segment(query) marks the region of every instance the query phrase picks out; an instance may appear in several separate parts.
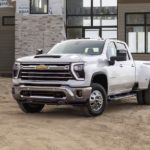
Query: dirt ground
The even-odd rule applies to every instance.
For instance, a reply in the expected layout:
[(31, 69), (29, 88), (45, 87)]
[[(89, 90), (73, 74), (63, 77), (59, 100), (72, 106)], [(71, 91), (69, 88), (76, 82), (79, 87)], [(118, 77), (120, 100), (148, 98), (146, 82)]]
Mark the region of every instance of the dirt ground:
[(0, 150), (150, 150), (150, 106), (138, 106), (135, 99), (131, 100), (127, 100), (114, 102), (109, 104), (106, 111), (102, 116), (94, 118), (89, 118), (84, 116), (83, 112), (77, 108), (66, 106), (46, 106), (42, 113), (38, 114), (25, 114), (21, 112), (11, 95), (11, 79), (5, 78), (0, 78)]

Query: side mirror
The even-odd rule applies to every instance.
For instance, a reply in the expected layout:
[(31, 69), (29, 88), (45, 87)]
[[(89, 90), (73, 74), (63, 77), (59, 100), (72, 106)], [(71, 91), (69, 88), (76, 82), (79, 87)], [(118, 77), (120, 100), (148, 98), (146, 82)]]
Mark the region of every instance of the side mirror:
[(109, 65), (114, 65), (116, 60), (117, 60), (117, 57), (115, 56), (111, 56), (113, 57), (110, 57)]
[(127, 51), (125, 50), (117, 50), (117, 61), (126, 61), (127, 59)]
[(41, 49), (37, 49), (36, 51), (36, 55), (40, 55), (43, 54), (43, 50)]

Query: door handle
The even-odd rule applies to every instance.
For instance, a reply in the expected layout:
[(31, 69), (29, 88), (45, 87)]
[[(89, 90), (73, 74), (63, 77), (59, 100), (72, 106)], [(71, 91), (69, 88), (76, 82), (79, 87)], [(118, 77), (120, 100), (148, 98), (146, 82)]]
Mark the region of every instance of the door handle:
[(120, 63), (120, 67), (123, 67), (122, 63), (121, 65)]

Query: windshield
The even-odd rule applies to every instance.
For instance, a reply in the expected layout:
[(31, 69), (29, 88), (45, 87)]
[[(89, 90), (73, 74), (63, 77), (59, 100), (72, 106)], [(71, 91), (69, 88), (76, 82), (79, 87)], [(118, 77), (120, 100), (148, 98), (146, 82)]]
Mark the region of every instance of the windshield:
[(102, 54), (104, 45), (105, 42), (103, 41), (93, 41), (87, 40), (81, 41), (82, 40), (78, 41), (66, 41), (58, 44), (53, 47), (48, 53), (49, 54), (76, 54), (91, 55), (98, 55)]

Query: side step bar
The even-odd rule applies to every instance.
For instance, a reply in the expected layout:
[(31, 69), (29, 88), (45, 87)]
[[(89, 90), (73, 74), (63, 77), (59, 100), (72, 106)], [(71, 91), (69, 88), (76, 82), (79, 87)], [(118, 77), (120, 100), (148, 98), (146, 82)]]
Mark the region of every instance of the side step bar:
[(112, 96), (110, 96), (109, 95), (108, 100), (112, 101), (110, 100), (119, 100), (127, 98), (131, 98), (136, 96), (136, 94), (134, 93), (130, 94), (132, 93), (127, 93), (129, 94), (124, 94)]

